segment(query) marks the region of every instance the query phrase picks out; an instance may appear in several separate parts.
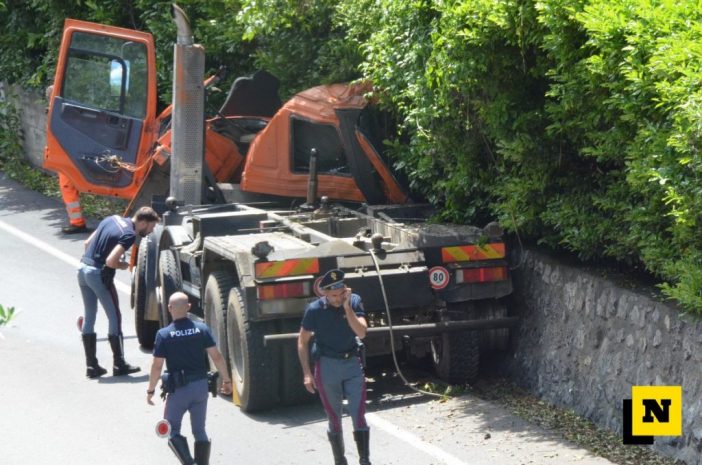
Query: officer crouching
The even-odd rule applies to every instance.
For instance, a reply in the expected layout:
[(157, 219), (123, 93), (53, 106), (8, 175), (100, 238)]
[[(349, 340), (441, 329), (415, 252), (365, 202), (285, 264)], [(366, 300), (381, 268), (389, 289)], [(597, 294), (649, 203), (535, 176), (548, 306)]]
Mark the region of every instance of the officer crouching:
[[(320, 282), (320, 288), (324, 296), (309, 304), (304, 315), (298, 340), (298, 355), (302, 366), (305, 387), (311, 394), (317, 389), (328, 419), (327, 433), (334, 457), (335, 465), (348, 465), (344, 453), (344, 445), (341, 419), (343, 398), (347, 397), (349, 414), (352, 418), (354, 431), (353, 435), (356, 443), (361, 465), (370, 465), (369, 454), (369, 429), (365, 417), (365, 407), (366, 391), (365, 378), (358, 341), (366, 336), (367, 324), (361, 298), (344, 284), (344, 272), (336, 268), (327, 272)], [(310, 354), (309, 345), (313, 334), (312, 359), (314, 366), (314, 377), (310, 366)]]
[[(209, 465), (211, 444), (205, 429), (206, 412), (209, 392), (208, 385), (208, 367), (207, 354), (211, 358), (222, 377), (221, 393), (227, 395), (232, 393), (231, 380), (223, 357), (219, 351), (209, 328), (204, 323), (191, 321), (187, 316), (190, 306), (187, 295), (181, 292), (176, 292), (170, 297), (168, 306), (173, 322), (157, 333), (153, 355), (153, 359), (147, 391), (147, 403), (154, 405), (152, 398), (165, 361), (167, 370), (163, 380), (163, 385), (166, 395), (165, 418), (171, 425), (169, 445), (182, 465)], [(182, 419), (186, 411), (190, 414), (192, 432), (195, 439), (194, 448), (194, 460), (190, 452), (187, 439), (180, 434)]]

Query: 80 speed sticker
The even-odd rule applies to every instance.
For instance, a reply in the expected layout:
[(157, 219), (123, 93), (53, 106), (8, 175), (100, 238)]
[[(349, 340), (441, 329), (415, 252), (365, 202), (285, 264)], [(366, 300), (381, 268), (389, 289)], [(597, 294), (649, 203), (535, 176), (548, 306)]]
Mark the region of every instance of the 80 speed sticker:
[(449, 281), (449, 273), (447, 269), (441, 266), (434, 266), (429, 271), (429, 278), (432, 288), (437, 289), (443, 289), (448, 285)]

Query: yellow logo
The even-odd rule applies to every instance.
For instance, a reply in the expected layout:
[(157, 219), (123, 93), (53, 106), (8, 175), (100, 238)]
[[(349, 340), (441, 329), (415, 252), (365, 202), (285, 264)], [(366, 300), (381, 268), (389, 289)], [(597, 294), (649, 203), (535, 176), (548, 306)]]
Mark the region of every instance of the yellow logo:
[(682, 386), (632, 386), (632, 397), (631, 401), (632, 411), (632, 436), (680, 436), (682, 432)]
[(332, 280), (335, 281), (337, 280), (337, 274), (334, 272), (332, 272), (331, 275)]

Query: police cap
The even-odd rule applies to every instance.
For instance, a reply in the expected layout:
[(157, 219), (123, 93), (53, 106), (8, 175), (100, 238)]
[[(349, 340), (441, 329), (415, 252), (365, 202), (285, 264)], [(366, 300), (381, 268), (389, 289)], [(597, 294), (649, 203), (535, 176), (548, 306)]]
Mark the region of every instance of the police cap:
[(325, 273), (322, 278), (319, 285), (320, 289), (325, 290), (331, 290), (343, 288), (345, 286), (343, 281), (345, 273), (339, 269), (332, 269)]

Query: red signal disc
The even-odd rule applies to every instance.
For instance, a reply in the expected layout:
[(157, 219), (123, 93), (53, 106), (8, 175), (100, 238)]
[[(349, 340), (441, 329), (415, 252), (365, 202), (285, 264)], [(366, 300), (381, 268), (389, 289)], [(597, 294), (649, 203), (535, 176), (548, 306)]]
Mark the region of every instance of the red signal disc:
[(155, 428), (156, 433), (158, 437), (164, 438), (169, 436), (171, 429), (170, 423), (165, 419), (161, 419), (163, 420), (158, 421)]

